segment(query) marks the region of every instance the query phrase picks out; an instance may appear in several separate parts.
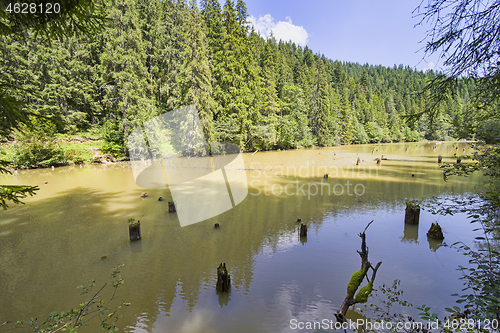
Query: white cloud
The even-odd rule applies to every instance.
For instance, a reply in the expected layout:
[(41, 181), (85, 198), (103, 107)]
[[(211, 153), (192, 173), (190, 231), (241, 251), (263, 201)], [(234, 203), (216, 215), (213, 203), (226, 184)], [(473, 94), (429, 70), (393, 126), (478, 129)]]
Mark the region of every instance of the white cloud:
[(424, 67), (424, 72), (426, 72), (434, 69), (435, 65), (433, 62), (429, 62), (426, 67), (425, 69)]
[(291, 41), (299, 45), (304, 46), (307, 44), (309, 35), (306, 30), (303, 26), (298, 26), (293, 24), (291, 18), (287, 17), (287, 21), (278, 21), (277, 24), (271, 14), (267, 14), (258, 18), (251, 15), (247, 19), (254, 28), (261, 36), (268, 37), (271, 35), (271, 30), (276, 40)]

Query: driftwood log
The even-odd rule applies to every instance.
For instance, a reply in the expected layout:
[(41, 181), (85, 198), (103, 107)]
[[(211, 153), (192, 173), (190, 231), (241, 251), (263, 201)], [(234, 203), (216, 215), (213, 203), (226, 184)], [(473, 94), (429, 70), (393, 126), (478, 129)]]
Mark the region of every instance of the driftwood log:
[[(382, 263), (383, 262), (378, 262), (374, 268), (368, 259), (368, 248), (366, 245), (366, 229), (373, 223), (373, 219), (366, 227), (363, 232), (358, 235), (362, 238), (361, 251), (357, 251), (361, 258), (361, 269), (353, 273), (347, 287), (347, 294), (339, 310), (335, 314), (337, 321), (341, 322), (345, 322), (345, 316), (350, 306), (359, 303), (365, 303), (373, 289), (373, 285), (377, 271)], [(356, 292), (366, 276), (368, 284), (360, 289), (358, 293)], [(372, 271), (371, 279), (367, 276), (370, 268)]]
[(142, 239), (141, 238), (141, 232), (140, 225), (140, 221), (139, 221), (136, 223), (130, 224), (129, 227), (129, 236), (131, 241), (138, 240)]
[(412, 204), (407, 202), (405, 212), (405, 223), (414, 224), (419, 224), (420, 206), (418, 205)]
[(231, 281), (230, 276), (226, 268), (225, 263), (223, 264), (221, 263), (217, 269), (217, 279), (216, 290), (221, 291), (227, 291), (230, 289), (231, 285)]

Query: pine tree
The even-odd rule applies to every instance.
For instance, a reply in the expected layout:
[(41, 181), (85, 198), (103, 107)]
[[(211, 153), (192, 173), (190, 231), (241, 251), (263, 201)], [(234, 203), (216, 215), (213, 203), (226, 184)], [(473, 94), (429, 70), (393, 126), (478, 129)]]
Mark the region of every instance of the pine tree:
[(103, 75), (102, 80), (102, 85), (105, 91), (104, 100), (104, 111), (119, 124), (124, 136), (128, 135), (135, 127), (154, 116), (154, 107), (152, 103), (147, 97), (148, 88), (147, 73), (147, 55), (142, 38), (135, 0), (110, 0), (108, 11), (110, 20), (109, 25), (104, 34), (105, 50), (101, 55), (101, 63)]

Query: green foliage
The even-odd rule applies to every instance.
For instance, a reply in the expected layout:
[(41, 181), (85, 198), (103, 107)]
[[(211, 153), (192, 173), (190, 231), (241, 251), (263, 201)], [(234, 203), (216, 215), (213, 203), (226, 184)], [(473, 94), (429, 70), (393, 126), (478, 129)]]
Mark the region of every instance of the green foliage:
[(42, 122), (38, 119), (32, 118), (31, 123), (31, 130), (27, 127), (22, 128), (15, 136), (16, 141), (13, 146), (15, 151), (12, 160), (13, 166), (17, 168), (32, 168), (56, 166), (67, 164), (67, 160), (63, 150), (55, 136), (55, 125), (50, 122)]
[(138, 221), (136, 222), (134, 218), (129, 218), (127, 222), (128, 222), (130, 226), (138, 226), (140, 223), (140, 221)]
[(105, 142), (101, 149), (103, 153), (110, 154), (115, 157), (119, 157), (123, 156), (125, 147), (124, 148), (125, 143), (125, 139), (124, 134), (122, 130), (120, 130), (119, 125), (115, 121), (109, 120), (102, 127), (101, 135)]
[(384, 136), (384, 132), (382, 128), (375, 122), (369, 122), (365, 125), (365, 129), (367, 136), (368, 134), (369, 142), (372, 143), (380, 143), (382, 140)]
[(413, 199), (409, 200), (404, 200), (406, 207), (409, 207), (413, 209), (420, 209), (422, 206), (422, 200)]
[[(39, 190), (39, 186), (33, 186), (11, 185), (0, 185), (0, 205), (5, 211), (8, 207), (7, 201), (10, 201), (16, 204), (24, 204), (21, 200), (26, 198), (26, 197), (35, 195), (35, 191)], [(0, 174), (13, 174), (6, 168), (11, 164), (7, 161), (0, 160)]]

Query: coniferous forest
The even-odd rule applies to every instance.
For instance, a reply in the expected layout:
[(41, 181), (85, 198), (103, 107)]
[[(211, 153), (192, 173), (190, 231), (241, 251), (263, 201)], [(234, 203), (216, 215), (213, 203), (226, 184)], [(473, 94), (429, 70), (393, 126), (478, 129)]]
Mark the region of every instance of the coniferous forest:
[(2, 36), (0, 68), (9, 83), (38, 93), (17, 97), (27, 99), (29, 111), (45, 116), (52, 126), (47, 131), (47, 122), (43, 121), (44, 133), (75, 133), (98, 129), (107, 143), (102, 149), (116, 155), (124, 154), (126, 137), (135, 127), (156, 116), (183, 106), (194, 104), (198, 109), (207, 140), (234, 142), (246, 151), (346, 144), (428, 140), (443, 140), (460, 137), (451, 124), (462, 122), (472, 88), (465, 81), (458, 85), (456, 96), (440, 106), (439, 117), (432, 121), (425, 115), (414, 120), (410, 117), (426, 110), (427, 97), (422, 88), (437, 75), (432, 71), (422, 72), (403, 65), (388, 67), (335, 61), (291, 42), (262, 37), (245, 21), (248, 15), (244, 1), (227, 0), (222, 8), (217, 0), (201, 0), (199, 8), (195, 2), (148, 0), (105, 0), (104, 4), (108, 19), (105, 29), (91, 38), (85, 37), (52, 40), (49, 44), (28, 32), (24, 39), (14, 35)]

